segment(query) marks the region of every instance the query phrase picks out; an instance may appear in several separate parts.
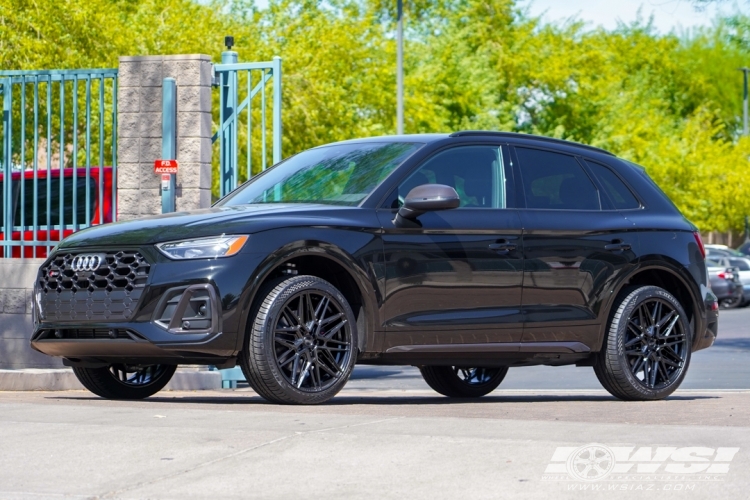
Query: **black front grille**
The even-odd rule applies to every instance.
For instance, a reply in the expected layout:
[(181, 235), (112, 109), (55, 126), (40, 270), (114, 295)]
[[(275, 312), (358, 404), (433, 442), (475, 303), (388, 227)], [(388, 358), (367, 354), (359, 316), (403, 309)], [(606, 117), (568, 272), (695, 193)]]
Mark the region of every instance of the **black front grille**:
[(33, 340), (48, 340), (52, 339), (75, 340), (112, 340), (116, 339), (139, 340), (145, 340), (141, 335), (131, 330), (111, 328), (62, 328), (60, 329), (45, 329), (40, 331), (34, 336)]
[(151, 266), (140, 252), (134, 251), (99, 252), (102, 261), (97, 269), (90, 271), (77, 271), (73, 269), (73, 261), (77, 255), (89, 255), (93, 253), (60, 253), (42, 267), (39, 272), (37, 292), (39, 296), (40, 316), (43, 321), (100, 321), (127, 320), (131, 318), (144, 290)]

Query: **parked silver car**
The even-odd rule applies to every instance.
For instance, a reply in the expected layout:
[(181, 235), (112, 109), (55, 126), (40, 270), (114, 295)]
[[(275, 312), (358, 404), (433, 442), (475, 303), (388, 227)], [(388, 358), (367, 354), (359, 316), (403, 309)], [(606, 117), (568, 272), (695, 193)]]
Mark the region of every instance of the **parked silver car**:
[(714, 260), (719, 257), (746, 257), (746, 255), (737, 250), (731, 248), (725, 245), (713, 244), (707, 244), (705, 246), (707, 258)]
[(750, 299), (750, 258), (744, 257), (712, 257), (712, 260), (725, 268), (732, 268), (736, 269), (743, 287), (744, 296), (744, 300), (742, 305), (746, 305)]
[(734, 267), (727, 267), (716, 261), (707, 259), (706, 262), (709, 278), (710, 285), (713, 292), (719, 300), (720, 306), (725, 309), (735, 308), (741, 305), (745, 301), (745, 297), (743, 287), (738, 270)]

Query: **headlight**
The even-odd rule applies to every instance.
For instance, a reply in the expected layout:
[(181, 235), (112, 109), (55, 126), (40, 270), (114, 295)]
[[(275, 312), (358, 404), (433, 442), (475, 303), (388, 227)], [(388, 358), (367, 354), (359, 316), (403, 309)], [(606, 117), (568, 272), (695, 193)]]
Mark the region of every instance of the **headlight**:
[(170, 259), (180, 260), (228, 257), (237, 254), (242, 248), (248, 239), (248, 235), (233, 235), (231, 236), (225, 236), (204, 238), (162, 243), (155, 245), (159, 250)]

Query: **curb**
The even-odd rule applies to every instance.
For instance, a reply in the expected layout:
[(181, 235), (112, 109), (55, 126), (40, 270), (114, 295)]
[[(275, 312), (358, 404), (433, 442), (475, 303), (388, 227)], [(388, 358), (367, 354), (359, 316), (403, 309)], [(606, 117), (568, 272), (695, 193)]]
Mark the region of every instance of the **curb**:
[[(85, 390), (69, 367), (64, 369), (38, 369), (0, 370), (0, 391), (54, 391)], [(168, 391), (214, 390), (222, 388), (222, 377), (218, 371), (199, 371), (192, 369), (178, 370), (163, 390)]]

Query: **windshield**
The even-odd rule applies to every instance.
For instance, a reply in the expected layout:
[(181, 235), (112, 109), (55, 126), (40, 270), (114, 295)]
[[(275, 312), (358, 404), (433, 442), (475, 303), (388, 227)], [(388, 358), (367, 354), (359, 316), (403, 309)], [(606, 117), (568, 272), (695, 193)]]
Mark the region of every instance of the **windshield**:
[(393, 170), (422, 145), (414, 143), (360, 143), (333, 145), (307, 150), (284, 161), (262, 175), (240, 187), (221, 201), (217, 205), (230, 205), (268, 203), (317, 203), (356, 206), (376, 188)]

